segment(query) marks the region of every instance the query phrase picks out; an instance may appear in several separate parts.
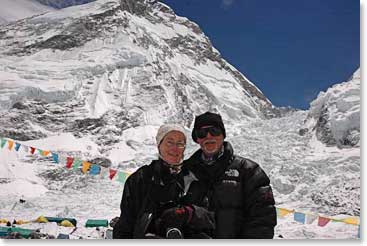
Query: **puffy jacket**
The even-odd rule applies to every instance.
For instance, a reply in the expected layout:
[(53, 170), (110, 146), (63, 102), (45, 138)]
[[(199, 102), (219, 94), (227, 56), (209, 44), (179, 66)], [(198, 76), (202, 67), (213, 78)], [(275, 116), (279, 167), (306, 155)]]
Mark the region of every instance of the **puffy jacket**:
[[(199, 200), (206, 191), (201, 189), (205, 187), (197, 180), (195, 176), (184, 167), (178, 175), (170, 174), (168, 168), (162, 164), (162, 160), (155, 160), (150, 165), (146, 165), (140, 168), (129, 177), (125, 184), (120, 207), (121, 211), (120, 217), (113, 229), (113, 238), (123, 238), (127, 239), (136, 238), (146, 238), (145, 234), (158, 234), (155, 227), (155, 220), (159, 218), (164, 209), (182, 205), (192, 205), (194, 212), (191, 222), (183, 228), (183, 233), (186, 238), (200, 238), (204, 235), (211, 234), (214, 228), (214, 214), (200, 206)], [(161, 238), (165, 235), (159, 235)]]
[(198, 149), (187, 162), (187, 168), (194, 173), (196, 177), (207, 185), (207, 193), (202, 200), (207, 200), (209, 210), (215, 212), (216, 227), (212, 237), (215, 238), (258, 238), (271, 239), (274, 235), (274, 228), (277, 223), (276, 215), (275, 204), (269, 178), (257, 163), (247, 159), (234, 155), (232, 147), (228, 142), (224, 142), (224, 153), (211, 165), (204, 164), (202, 160), (202, 151)]

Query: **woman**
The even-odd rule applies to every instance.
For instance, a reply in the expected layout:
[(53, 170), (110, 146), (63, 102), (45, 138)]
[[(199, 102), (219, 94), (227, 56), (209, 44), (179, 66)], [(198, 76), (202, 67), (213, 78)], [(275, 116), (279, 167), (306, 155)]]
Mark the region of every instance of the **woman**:
[(186, 169), (183, 165), (183, 160), (186, 143), (186, 137), (185, 130), (181, 126), (174, 124), (166, 124), (159, 128), (156, 138), (159, 156), (158, 160), (153, 160), (150, 165), (146, 165), (140, 168), (129, 177), (125, 184), (121, 204), (121, 215), (113, 230), (113, 238), (206, 238), (206, 234), (214, 229), (214, 215), (205, 208), (205, 201), (201, 201), (196, 197), (202, 197), (206, 190), (205, 186), (200, 183), (193, 174)]

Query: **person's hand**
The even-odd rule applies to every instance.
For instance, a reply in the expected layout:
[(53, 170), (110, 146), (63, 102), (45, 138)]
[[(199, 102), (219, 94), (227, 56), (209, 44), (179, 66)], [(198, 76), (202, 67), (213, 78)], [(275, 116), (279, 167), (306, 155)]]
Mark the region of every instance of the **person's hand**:
[(175, 207), (167, 209), (163, 211), (161, 216), (160, 217), (157, 221), (157, 229), (161, 235), (166, 235), (168, 229), (173, 228), (182, 229), (182, 227), (191, 221), (193, 214), (193, 208), (190, 206), (185, 206), (181, 207)]

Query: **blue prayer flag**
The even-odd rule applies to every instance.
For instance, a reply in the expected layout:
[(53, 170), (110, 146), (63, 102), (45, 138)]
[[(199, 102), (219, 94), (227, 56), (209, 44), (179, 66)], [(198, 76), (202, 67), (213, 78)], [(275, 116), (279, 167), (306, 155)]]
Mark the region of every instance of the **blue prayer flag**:
[(16, 143), (15, 150), (18, 151), (21, 145), (22, 144)]
[(303, 213), (298, 212), (294, 212), (294, 220), (299, 222), (303, 224), (305, 223), (305, 214)]
[(89, 172), (91, 175), (95, 175), (99, 174), (101, 169), (99, 165), (93, 164), (92, 165)]
[(59, 158), (57, 154), (53, 153), (52, 152), (53, 161), (54, 159), (55, 163), (59, 163)]

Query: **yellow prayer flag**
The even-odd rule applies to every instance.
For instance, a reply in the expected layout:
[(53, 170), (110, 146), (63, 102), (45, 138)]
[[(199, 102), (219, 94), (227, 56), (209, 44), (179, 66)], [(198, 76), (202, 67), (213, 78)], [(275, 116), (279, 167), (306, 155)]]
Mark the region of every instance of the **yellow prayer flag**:
[(359, 223), (359, 218), (357, 217), (350, 217), (346, 218), (341, 220), (341, 221), (348, 224), (358, 225)]
[(294, 210), (290, 210), (282, 208), (278, 208), (278, 215), (281, 217), (287, 216), (286, 215), (294, 212)]
[(12, 150), (12, 148), (14, 144), (14, 142), (10, 140), (8, 140), (8, 149), (11, 150)]
[(86, 161), (83, 161), (82, 168), (82, 172), (85, 174), (89, 169), (91, 165), (92, 164)]

